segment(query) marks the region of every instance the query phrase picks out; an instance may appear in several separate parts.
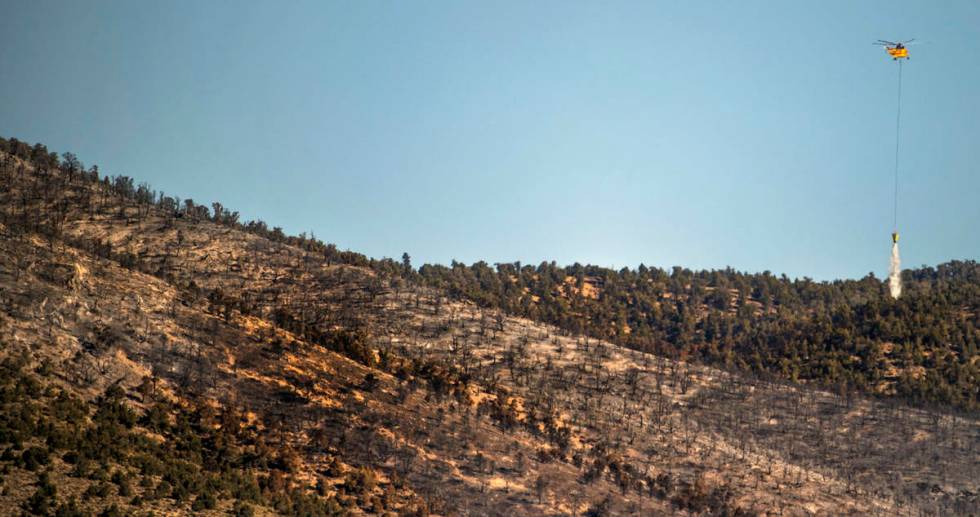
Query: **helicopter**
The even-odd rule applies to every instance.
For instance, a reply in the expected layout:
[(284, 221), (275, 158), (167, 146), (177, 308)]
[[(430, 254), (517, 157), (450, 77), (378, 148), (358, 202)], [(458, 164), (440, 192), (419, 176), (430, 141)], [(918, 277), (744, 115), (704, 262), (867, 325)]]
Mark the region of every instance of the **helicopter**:
[(907, 45), (912, 44), (915, 40), (914, 38), (903, 42), (893, 42), (885, 40), (878, 40), (872, 45), (882, 46), (894, 60), (903, 59), (910, 59), (908, 52)]

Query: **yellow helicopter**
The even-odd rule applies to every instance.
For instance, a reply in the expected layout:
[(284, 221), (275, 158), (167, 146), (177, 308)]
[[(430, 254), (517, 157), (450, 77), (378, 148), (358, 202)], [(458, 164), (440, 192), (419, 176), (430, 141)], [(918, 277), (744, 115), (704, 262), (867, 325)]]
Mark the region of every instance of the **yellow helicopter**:
[(892, 42), (884, 40), (878, 40), (872, 44), (884, 47), (886, 51), (894, 60), (903, 59), (909, 59), (909, 55), (907, 45), (912, 44), (915, 40), (914, 38), (903, 42)]

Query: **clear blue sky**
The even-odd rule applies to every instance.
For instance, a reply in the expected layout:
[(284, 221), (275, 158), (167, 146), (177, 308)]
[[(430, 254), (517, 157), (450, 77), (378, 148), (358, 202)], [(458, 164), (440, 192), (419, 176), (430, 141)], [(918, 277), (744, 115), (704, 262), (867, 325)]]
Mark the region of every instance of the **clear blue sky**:
[(326, 241), (376, 257), (411, 254), (415, 263), (461, 261), (581, 262), (611, 266), (726, 267), (824, 279), (885, 274), (890, 246), (896, 66), (872, 40), (916, 37), (929, 43), (914, 47), (905, 71), (900, 229), (906, 267), (980, 256), (980, 2), (457, 2), (55, 2), (3, 0), (0, 13), (0, 133), (76, 154), (110, 174), (127, 174), (167, 192), (207, 204), (214, 200), (291, 232), (311, 231)]

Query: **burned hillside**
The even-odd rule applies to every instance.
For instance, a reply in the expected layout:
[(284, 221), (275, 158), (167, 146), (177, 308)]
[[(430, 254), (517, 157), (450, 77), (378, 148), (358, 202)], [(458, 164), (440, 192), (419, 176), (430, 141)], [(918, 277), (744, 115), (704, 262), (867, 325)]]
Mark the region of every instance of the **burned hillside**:
[(237, 215), (216, 203), (209, 208), (161, 194), (126, 177), (106, 178), (71, 157), (8, 141), (0, 160), (0, 326), (3, 361), (3, 507), (39, 513), (74, 510), (95, 514), (113, 507), (127, 513), (437, 514), (442, 515), (706, 514), (967, 514), (978, 510), (980, 426), (970, 414), (865, 397), (852, 390), (834, 391), (726, 371), (632, 350), (575, 331), (509, 315), (501, 307), (476, 303), (451, 287), (420, 281), (400, 263), (371, 260), (303, 236), (290, 237), (261, 223), (239, 223)]

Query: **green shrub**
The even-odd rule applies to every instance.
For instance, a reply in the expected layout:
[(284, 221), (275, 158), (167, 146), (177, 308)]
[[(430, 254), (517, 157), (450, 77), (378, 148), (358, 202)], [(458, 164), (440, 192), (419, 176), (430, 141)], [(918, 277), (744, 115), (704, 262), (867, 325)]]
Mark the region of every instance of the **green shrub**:
[(39, 475), (37, 488), (35, 493), (23, 504), (25, 511), (35, 515), (48, 515), (56, 503), (56, 487), (50, 483), (47, 472), (43, 472)]
[(55, 517), (87, 517), (89, 514), (80, 509), (77, 504), (77, 501), (74, 497), (66, 503), (60, 504), (55, 513)]
[(132, 489), (129, 475), (118, 469), (112, 476), (112, 482), (118, 486), (119, 495), (123, 497), (128, 497), (132, 495)]
[(162, 479), (153, 492), (153, 497), (157, 499), (169, 497), (171, 495), (172, 489), (170, 483)]
[(47, 465), (49, 461), (49, 452), (47, 448), (37, 447), (32, 447), (22, 452), (20, 465), (27, 470), (34, 471), (43, 465)]
[(373, 471), (367, 468), (362, 467), (355, 470), (349, 474), (345, 482), (346, 488), (352, 493), (369, 493), (374, 489), (377, 483), (376, 477)]
[(213, 494), (209, 491), (205, 491), (196, 497), (192, 505), (192, 510), (199, 511), (206, 509), (213, 509), (216, 507), (217, 501)]
[(231, 512), (233, 516), (238, 517), (254, 517), (255, 512), (252, 506), (242, 501), (236, 501), (233, 507)]
[(89, 486), (83, 494), (83, 497), (87, 499), (94, 498), (106, 498), (111, 492), (111, 485), (103, 481), (90, 484)]
[(116, 504), (113, 504), (107, 508), (100, 513), (98, 517), (123, 517), (124, 514), (119, 508)]

